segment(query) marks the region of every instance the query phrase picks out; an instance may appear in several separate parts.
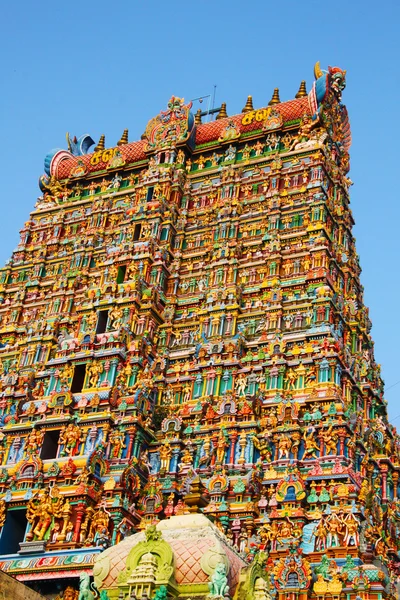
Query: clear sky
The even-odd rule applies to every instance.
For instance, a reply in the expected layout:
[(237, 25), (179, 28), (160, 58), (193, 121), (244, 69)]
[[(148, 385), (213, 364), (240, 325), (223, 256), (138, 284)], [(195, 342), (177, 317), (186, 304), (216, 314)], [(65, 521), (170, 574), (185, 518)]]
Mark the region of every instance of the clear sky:
[(19, 238), (18, 233), (39, 195), (37, 181), (43, 170), (43, 158), (54, 147), (66, 147), (65, 132), (78, 136), (87, 132), (97, 141), (101, 133), (106, 134), (106, 148), (115, 145), (125, 127), (129, 127), (129, 140), (139, 139), (149, 119), (163, 109), (171, 95), (183, 96), (187, 100), (212, 93), (215, 84), (217, 106), (225, 100), (229, 114), (240, 113), (248, 94), (253, 95), (254, 107), (262, 107), (268, 103), (274, 87), (279, 87), (281, 101), (293, 98), (302, 79), (306, 79), (308, 90), (313, 80), (313, 65), (319, 59), (322, 68), (336, 65), (347, 70), (347, 87), (342, 97), (349, 110), (353, 136), (351, 152), (352, 208), (356, 223), (357, 250), (360, 255), (366, 303), (370, 308), (377, 361), (382, 364), (390, 415), (400, 428), (400, 373), (398, 353), (400, 335), (399, 270), (400, 208), (397, 146), (400, 139), (399, 113), (400, 3), (396, 0), (355, 0), (323, 2), (319, 0), (251, 1), (228, 0), (185, 2), (150, 0), (85, 0), (68, 2), (21, 0), (3, 3), (0, 42), (2, 62), (0, 104), (1, 126), (1, 176), (0, 264), (9, 257)]

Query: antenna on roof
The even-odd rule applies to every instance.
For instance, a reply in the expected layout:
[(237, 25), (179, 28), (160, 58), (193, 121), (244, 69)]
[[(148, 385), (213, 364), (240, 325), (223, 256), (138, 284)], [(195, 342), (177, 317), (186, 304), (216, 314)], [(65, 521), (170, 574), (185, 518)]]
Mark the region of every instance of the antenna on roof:
[(215, 108), (216, 85), (213, 85), (213, 93), (203, 96), (192, 99), (193, 103), (197, 101), (201, 104), (203, 103), (203, 100), (208, 99), (208, 105), (207, 110), (199, 112), (200, 119), (202, 117), (207, 117), (205, 122), (209, 122), (214, 114), (219, 113), (222, 107)]

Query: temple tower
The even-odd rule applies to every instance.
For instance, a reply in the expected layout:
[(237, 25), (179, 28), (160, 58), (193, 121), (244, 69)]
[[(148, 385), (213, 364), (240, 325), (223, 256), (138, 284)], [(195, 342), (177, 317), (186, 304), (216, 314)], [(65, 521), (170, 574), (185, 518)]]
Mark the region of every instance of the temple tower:
[[(55, 585), (73, 595), (92, 573), (95, 560), (105, 568), (100, 552), (129, 547), (128, 534), (143, 546), (143, 560), (135, 550), (135, 584), (112, 577), (109, 599), (132, 592), (207, 598), (203, 577), (209, 577), (209, 597), (216, 598), (218, 589), (234, 598), (338, 598), (376, 600), (392, 594), (398, 565), (400, 440), (388, 422), (379, 367), (375, 362), (368, 310), (364, 304), (349, 195), (350, 124), (342, 98), (347, 72), (335, 67), (323, 72), (318, 63), (310, 92), (302, 81), (294, 100), (281, 102), (278, 88), (264, 107), (255, 110), (250, 96), (240, 114), (229, 117), (225, 103), (215, 121), (203, 122), (180, 97), (171, 97), (166, 109), (149, 121), (141, 140), (129, 143), (127, 129), (112, 149), (103, 135), (96, 146), (89, 135), (68, 139), (68, 150), (56, 149), (45, 158), (45, 173), (40, 179), (41, 195), (21, 232), (20, 242), (0, 274), (0, 567), (54, 599)], [(198, 588), (191, 589), (169, 554), (168, 578), (141, 532), (164, 528), (166, 519), (197, 513), (207, 515), (214, 533), (224, 546), (223, 563), (196, 571)], [(187, 543), (190, 519), (185, 518), (182, 535)]]

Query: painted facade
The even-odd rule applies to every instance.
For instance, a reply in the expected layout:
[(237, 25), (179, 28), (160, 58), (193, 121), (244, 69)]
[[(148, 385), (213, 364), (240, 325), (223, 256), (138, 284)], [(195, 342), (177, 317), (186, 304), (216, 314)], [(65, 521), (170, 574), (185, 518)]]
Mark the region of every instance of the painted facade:
[[(166, 109), (149, 122), (140, 141), (129, 143), (127, 129), (114, 147), (107, 148), (104, 135), (96, 146), (90, 136), (67, 137), (68, 149), (49, 152), (39, 184), (42, 193), (22, 231), (19, 244), (0, 274), (0, 568), (50, 598), (90, 598), (93, 569), (101, 598), (168, 597), (303, 600), (307, 597), (376, 600), (395, 595), (399, 566), (400, 505), (399, 500), (400, 439), (388, 421), (380, 370), (375, 359), (352, 229), (354, 223), (349, 204), (349, 169), (350, 125), (342, 98), (347, 72), (335, 67), (323, 72), (317, 62), (314, 82), (308, 94), (303, 81), (294, 99), (281, 103), (277, 89), (266, 107), (255, 110), (249, 96), (241, 114), (229, 117), (223, 104), (216, 120), (204, 123), (181, 98), (171, 97)], [(195, 552), (208, 537), (219, 558), (203, 569)], [(167, 523), (176, 523), (177, 539)]]

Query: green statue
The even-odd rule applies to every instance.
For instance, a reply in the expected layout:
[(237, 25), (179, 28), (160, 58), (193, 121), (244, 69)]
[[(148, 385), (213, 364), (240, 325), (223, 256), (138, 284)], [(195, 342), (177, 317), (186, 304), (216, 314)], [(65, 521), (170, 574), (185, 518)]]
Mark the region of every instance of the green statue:
[(211, 581), (209, 583), (210, 596), (214, 598), (224, 597), (228, 594), (229, 590), (226, 568), (224, 563), (220, 562), (217, 565), (211, 577)]

